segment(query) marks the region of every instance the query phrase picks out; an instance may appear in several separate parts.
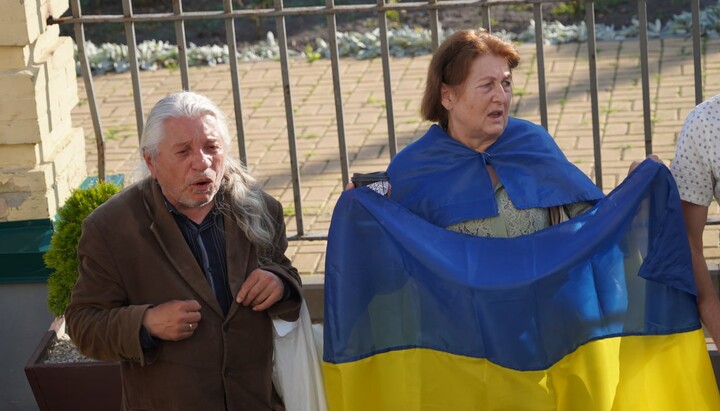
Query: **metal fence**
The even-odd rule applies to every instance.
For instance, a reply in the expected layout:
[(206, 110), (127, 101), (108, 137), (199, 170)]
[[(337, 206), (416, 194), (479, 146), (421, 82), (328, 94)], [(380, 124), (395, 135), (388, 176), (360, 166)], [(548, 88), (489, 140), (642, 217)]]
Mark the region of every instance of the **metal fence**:
[[(314, 234), (307, 233), (303, 221), (303, 211), (294, 113), (293, 92), (291, 85), (285, 17), (305, 15), (325, 15), (328, 32), (339, 152), (343, 186), (349, 182), (349, 162), (345, 137), (345, 125), (337, 40), (337, 16), (343, 13), (372, 13), (377, 15), (380, 37), (389, 155), (394, 156), (397, 151), (388, 37), (388, 14), (401, 11), (428, 12), (433, 48), (439, 46), (441, 29), (439, 19), (439, 11), (461, 7), (476, 6), (481, 13), (481, 25), (490, 30), (494, 7), (511, 5), (532, 7), (535, 29), (540, 120), (543, 127), (548, 128), (548, 108), (543, 47), (543, 4), (559, 2), (555, 0), (437, 0), (398, 2), (385, 0), (377, 0), (375, 4), (351, 5), (335, 5), (334, 0), (325, 0), (325, 6), (299, 7), (285, 7), (283, 0), (274, 0), (274, 8), (233, 10), (233, 0), (222, 0), (223, 11), (183, 12), (182, 0), (172, 0), (172, 13), (135, 14), (131, 0), (122, 0), (123, 15), (83, 15), (79, 0), (70, 0), (72, 17), (59, 18), (49, 23), (73, 24), (78, 51), (78, 55), (97, 144), (99, 178), (105, 178), (105, 155), (103, 129), (95, 96), (89, 62), (86, 55), (84, 25), (90, 24), (114, 23), (123, 25), (128, 48), (138, 137), (142, 133), (144, 114), (141, 92), (135, 24), (146, 22), (173, 22), (179, 53), (179, 68), (183, 89), (190, 90), (185, 22), (192, 20), (224, 20), (227, 41), (239, 154), (240, 160), (246, 163), (247, 157), (242, 111), (241, 86), (239, 82), (235, 20), (242, 19), (274, 18), (279, 46), (294, 202), (297, 233), (289, 238), (293, 240), (326, 239), (326, 233)], [(602, 188), (601, 134), (598, 95), (597, 53), (595, 39), (595, 5), (593, 1), (585, 1), (585, 22), (588, 33), (587, 49), (589, 64), (588, 82), (590, 90), (594, 160), (594, 173), (596, 184)], [(646, 0), (636, 0), (640, 30), (639, 34), (645, 146), (645, 153), (652, 153), (652, 135), (650, 89), (650, 77), (648, 67), (648, 21)], [(692, 34), (693, 44), (695, 100), (698, 104), (703, 100), (702, 88), (700, 20), (700, 0), (690, 0), (693, 26)]]

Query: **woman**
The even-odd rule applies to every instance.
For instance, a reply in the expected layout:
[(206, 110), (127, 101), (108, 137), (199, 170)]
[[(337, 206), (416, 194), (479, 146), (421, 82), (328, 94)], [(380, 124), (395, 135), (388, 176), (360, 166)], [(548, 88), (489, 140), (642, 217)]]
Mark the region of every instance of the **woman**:
[(458, 232), (489, 237), (513, 237), (530, 234), (583, 212), (604, 195), (579, 169), (568, 161), (546, 131), (540, 126), (508, 116), (512, 97), (512, 71), (519, 63), (519, 55), (512, 45), (481, 29), (460, 31), (449, 37), (435, 53), (430, 64), (421, 109), (423, 119), (436, 122), (424, 136), (398, 153), (389, 166), (388, 173), (392, 188), (392, 199), (431, 222)]
[[(720, 405), (697, 315), (689, 254), (678, 239), (683, 237), (677, 194), (667, 170), (647, 162), (607, 198), (579, 169), (569, 162), (543, 127), (509, 116), (513, 70), (520, 60), (514, 47), (480, 29), (456, 32), (441, 45), (431, 60), (421, 112), (424, 119), (435, 122), (425, 135), (396, 154), (387, 171), (392, 188), (389, 200), (365, 190), (349, 190), (339, 198), (330, 226), (325, 270), (324, 377), (331, 410), (508, 410), (717, 409)], [(569, 224), (543, 229), (582, 212), (598, 201), (598, 205)]]

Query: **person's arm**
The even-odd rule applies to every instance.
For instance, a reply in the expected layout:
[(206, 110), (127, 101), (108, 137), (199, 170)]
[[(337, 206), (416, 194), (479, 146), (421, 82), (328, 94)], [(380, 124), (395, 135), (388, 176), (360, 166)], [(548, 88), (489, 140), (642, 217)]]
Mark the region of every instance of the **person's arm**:
[(687, 202), (682, 200), (682, 208), (692, 255), (694, 277), (698, 294), (698, 308), (701, 319), (705, 327), (715, 342), (716, 346), (720, 347), (720, 301), (713, 285), (703, 253), (703, 233), (708, 213), (708, 207)]
[(250, 306), (257, 311), (267, 310), (270, 316), (277, 317), (287, 321), (295, 321), (299, 316), (300, 307), (302, 302), (302, 289), (300, 276), (297, 270), (285, 255), (288, 245), (282, 207), (278, 201), (267, 196), (266, 200), (269, 212), (275, 222), (273, 242), (275, 246), (270, 257), (257, 268), (250, 273), (241, 287), (236, 297), (237, 302), (246, 306)]
[(94, 218), (90, 217), (83, 222), (81, 239), (77, 249), (80, 262), (78, 269), (79, 277), (73, 289), (70, 303), (65, 312), (65, 317), (68, 333), (81, 352), (91, 358), (114, 361), (119, 360), (133, 361), (145, 365), (153, 362), (157, 353), (156, 347), (143, 346), (143, 326), (146, 332), (145, 343), (151, 336), (161, 340), (176, 341), (191, 337), (201, 319), (199, 302), (193, 300), (183, 301), (170, 301), (154, 306), (150, 304), (128, 305), (128, 293), (115, 266), (112, 247), (104, 240), (110, 236), (95, 224)]
[(128, 297), (113, 263), (113, 252), (106, 242), (107, 235), (95, 224), (92, 216), (85, 219), (82, 226), (82, 233), (78, 248), (78, 255), (80, 262), (78, 269), (79, 276), (72, 292), (71, 301), (65, 312), (65, 319), (68, 333), (81, 352), (89, 357), (102, 360), (124, 360), (145, 363), (145, 358), (140, 341), (140, 331), (143, 317), (151, 305), (125, 305)]

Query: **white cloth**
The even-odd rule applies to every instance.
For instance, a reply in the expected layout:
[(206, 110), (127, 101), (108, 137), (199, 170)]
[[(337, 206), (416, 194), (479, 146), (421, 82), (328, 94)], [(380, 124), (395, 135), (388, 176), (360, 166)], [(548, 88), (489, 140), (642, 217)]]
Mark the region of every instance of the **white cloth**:
[(318, 334), (314, 331), (306, 304), (303, 300), (298, 321), (294, 322), (289, 322), (278, 319), (273, 320), (274, 338), (274, 353), (273, 382), (277, 391), (283, 399), (287, 411), (327, 411), (327, 407), (320, 359), (321, 357), (322, 344), (316, 340)]
[(691, 203), (703, 206), (709, 206), (712, 201), (713, 197), (720, 199), (720, 95), (716, 95), (695, 107), (689, 114), (679, 135), (676, 153), (670, 168), (677, 184), (681, 199)]

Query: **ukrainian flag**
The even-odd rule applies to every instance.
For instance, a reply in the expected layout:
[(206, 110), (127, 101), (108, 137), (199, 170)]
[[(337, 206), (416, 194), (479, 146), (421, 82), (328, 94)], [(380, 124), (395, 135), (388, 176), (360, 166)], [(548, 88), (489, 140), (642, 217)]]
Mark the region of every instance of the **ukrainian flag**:
[(389, 199), (363, 188), (343, 192), (334, 212), (328, 242), (325, 279), (324, 378), (331, 411), (433, 410), (444, 411), (479, 410), (719, 410), (720, 401), (698, 316), (689, 249), (675, 184), (666, 167), (646, 161), (611, 193), (588, 212), (569, 221), (528, 236), (509, 239), (475, 237), (453, 232), (430, 224)]

